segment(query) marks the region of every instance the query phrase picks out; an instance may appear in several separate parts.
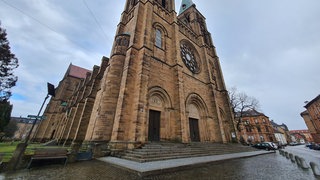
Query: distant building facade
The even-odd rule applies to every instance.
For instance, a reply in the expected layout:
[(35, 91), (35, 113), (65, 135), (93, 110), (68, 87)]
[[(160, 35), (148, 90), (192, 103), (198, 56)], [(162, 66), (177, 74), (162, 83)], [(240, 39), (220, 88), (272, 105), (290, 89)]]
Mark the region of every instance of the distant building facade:
[[(27, 136), (31, 129), (34, 122), (34, 119), (27, 118), (21, 117), (11, 117), (11, 121), (15, 121), (17, 124), (17, 129), (13, 137), (13, 139), (18, 140), (24, 140)], [(34, 128), (37, 128), (38, 124), (42, 121), (40, 120), (39, 119), (36, 123)], [(30, 136), (32, 137), (34, 135), (35, 131), (34, 130)]]
[(299, 143), (312, 142), (314, 142), (313, 138), (310, 132), (308, 131), (310, 130), (292, 130), (291, 129), (290, 134), (292, 137), (292, 141)]
[(274, 130), (268, 117), (262, 113), (259, 112), (255, 110), (250, 110), (243, 112), (240, 126), (241, 132), (238, 133), (244, 141), (245, 142), (249, 144), (260, 142), (277, 142), (277, 138), (276, 140), (274, 133)]
[(281, 145), (287, 145), (290, 141), (291, 143), (290, 133), (288, 127), (284, 124), (279, 125), (273, 121), (272, 120), (270, 121), (272, 126), (274, 130), (276, 141)]
[(313, 139), (314, 142), (316, 143), (320, 143), (320, 95), (318, 95), (318, 96), (309, 102), (304, 106), (307, 110), (305, 111), (300, 114), (303, 118)]
[[(166, 141), (187, 143), (192, 142), (211, 142), (228, 143), (235, 139), (235, 130), (233, 122), (233, 116), (218, 57), (209, 32), (206, 27), (205, 19), (191, 0), (183, 0), (179, 15), (175, 11), (175, 0), (127, 0), (115, 37), (110, 58), (98, 68), (86, 76), (74, 80), (75, 85), (68, 88), (66, 84), (68, 72), (57, 89), (57, 96), (51, 100), (45, 112), (47, 120), (41, 124), (36, 139), (41, 140), (57, 139), (61, 144), (72, 144), (76, 147), (84, 141), (101, 146), (100, 149), (108, 148), (115, 151), (135, 148), (149, 142), (155, 142)], [(264, 132), (263, 137), (269, 140), (269, 136)], [(64, 95), (66, 87), (69, 91)], [(60, 105), (65, 101), (65, 106)]]

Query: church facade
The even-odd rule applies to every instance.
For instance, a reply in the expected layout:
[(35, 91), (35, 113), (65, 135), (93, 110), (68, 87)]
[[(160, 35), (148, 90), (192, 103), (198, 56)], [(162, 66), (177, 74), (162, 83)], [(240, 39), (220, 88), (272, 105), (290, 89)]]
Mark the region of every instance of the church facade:
[[(174, 0), (127, 0), (117, 29), (111, 54), (105, 67), (104, 73), (97, 84), (96, 91), (90, 110), (72, 118), (76, 122), (77, 127), (65, 126), (64, 130), (69, 128), (69, 133), (78, 132), (81, 127), (82, 136), (77, 138), (76, 134), (71, 137), (61, 137), (62, 129), (56, 131), (60, 132), (59, 140), (80, 144), (85, 141), (90, 143), (105, 144), (109, 149), (118, 150), (135, 148), (149, 142), (180, 142), (184, 143), (197, 142), (214, 142), (227, 143), (236, 139), (231, 108), (218, 57), (210, 34), (207, 29), (205, 18), (198, 10), (192, 0), (183, 0), (178, 14), (176, 13)], [(82, 117), (86, 117), (86, 122), (82, 123)], [(58, 136), (50, 135), (54, 138)]]

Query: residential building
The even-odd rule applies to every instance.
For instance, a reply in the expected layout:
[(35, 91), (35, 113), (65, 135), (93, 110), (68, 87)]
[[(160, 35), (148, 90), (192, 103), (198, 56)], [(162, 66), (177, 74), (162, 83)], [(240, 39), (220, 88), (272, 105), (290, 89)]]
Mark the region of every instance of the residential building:
[(298, 143), (313, 142), (314, 142), (313, 138), (310, 132), (308, 131), (310, 130), (292, 130), (291, 129), (290, 134), (292, 137), (292, 141), (294, 141)]
[[(239, 137), (240, 135), (239, 139), (243, 139), (244, 143), (250, 144), (260, 142), (277, 142), (277, 139), (275, 138), (274, 131), (268, 116), (255, 110), (249, 110), (244, 112), (243, 111), (240, 126), (240, 130), (242, 131), (238, 132)], [(237, 114), (236, 118), (240, 118)]]
[[(11, 117), (11, 121), (15, 121), (17, 125), (17, 129), (13, 137), (14, 140), (24, 140), (30, 132), (31, 129), (34, 122), (34, 119), (27, 118), (23, 117)], [(40, 118), (36, 123), (34, 128), (37, 128), (38, 124), (42, 121), (41, 120)], [(35, 131), (34, 131), (30, 134), (31, 138), (33, 136)]]
[(300, 114), (303, 118), (312, 137), (314, 142), (316, 143), (320, 143), (320, 95), (318, 95), (318, 96), (309, 102), (304, 106), (307, 110), (303, 112)]
[(274, 130), (275, 136), (275, 137), (277, 141), (280, 145), (287, 145), (290, 141), (291, 143), (291, 138), (290, 133), (288, 127), (284, 124), (283, 123), (280, 125), (276, 123), (272, 120), (270, 122)]

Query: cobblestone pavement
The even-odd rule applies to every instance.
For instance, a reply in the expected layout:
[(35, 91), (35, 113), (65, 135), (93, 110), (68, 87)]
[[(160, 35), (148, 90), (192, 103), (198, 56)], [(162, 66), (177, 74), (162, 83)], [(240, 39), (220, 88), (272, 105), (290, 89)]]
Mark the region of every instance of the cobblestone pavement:
[[(286, 179), (295, 180), (312, 180), (316, 179), (313, 175), (311, 170), (302, 170), (289, 160), (277, 153), (242, 159), (235, 159), (222, 162), (218, 162), (195, 168), (190, 168), (186, 170), (145, 177), (142, 179), (152, 180), (164, 179), (191, 180), (195, 179), (230, 180), (288, 180)], [(4, 179), (17, 179), (22, 180), (26, 179), (53, 180), (59, 179), (64, 180), (79, 180), (122, 179), (141, 179), (136, 173), (131, 172), (118, 168), (112, 166), (104, 162), (93, 160), (95, 161), (91, 161), (69, 164), (65, 167), (61, 166), (52, 166), (36, 168), (29, 170), (18, 171), (17, 173), (2, 174)]]
[(62, 165), (55, 165), (43, 167), (33, 168), (30, 170), (24, 170), (13, 173), (4, 174), (4, 179), (7, 180), (17, 180), (15, 179), (22, 180), (101, 180), (132, 179), (139, 179), (138, 175), (119, 168), (114, 167), (103, 162), (96, 160), (91, 160), (93, 161), (88, 161), (69, 164), (65, 167)]
[(289, 160), (282, 156), (278, 153), (263, 155), (250, 158), (242, 159), (236, 159), (204, 166), (204, 167), (193, 169), (172, 173), (165, 174), (156, 176), (151, 176), (144, 179), (151, 179), (149, 180), (157, 179), (161, 180), (165, 179), (190, 180), (194, 179), (217, 180), (316, 180), (311, 170), (304, 170), (300, 168)]
[(293, 154), (294, 155), (298, 155), (296, 156), (302, 157), (306, 160), (308, 164), (312, 161), (313, 162), (318, 163), (316, 164), (320, 165), (320, 151), (316, 150), (308, 149), (310, 148), (305, 147), (305, 145), (301, 145), (297, 146), (288, 146), (284, 149), (283, 150)]

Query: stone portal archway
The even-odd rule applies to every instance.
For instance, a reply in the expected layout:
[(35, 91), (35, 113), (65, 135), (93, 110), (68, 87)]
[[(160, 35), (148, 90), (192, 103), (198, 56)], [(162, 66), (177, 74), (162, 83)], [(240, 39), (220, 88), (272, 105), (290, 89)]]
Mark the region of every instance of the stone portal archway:
[(174, 124), (174, 123), (170, 121), (171, 112), (172, 106), (171, 100), (168, 94), (163, 88), (159, 87), (152, 87), (154, 88), (150, 88), (148, 95), (148, 109), (147, 126), (146, 135), (147, 141), (167, 141), (174, 138), (175, 131)]
[(197, 94), (190, 94), (187, 99), (186, 104), (186, 118), (187, 122), (186, 124), (188, 128), (186, 128), (189, 139), (191, 142), (195, 142), (202, 141), (200, 142), (209, 141), (210, 139), (209, 130), (210, 128), (208, 127), (209, 125), (207, 121), (208, 119), (208, 112), (207, 107), (205, 103), (201, 97)]

